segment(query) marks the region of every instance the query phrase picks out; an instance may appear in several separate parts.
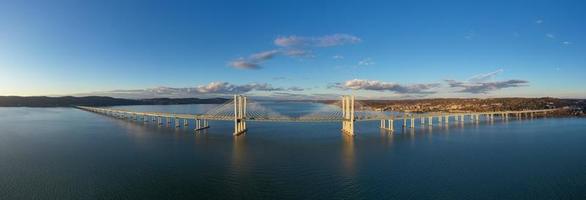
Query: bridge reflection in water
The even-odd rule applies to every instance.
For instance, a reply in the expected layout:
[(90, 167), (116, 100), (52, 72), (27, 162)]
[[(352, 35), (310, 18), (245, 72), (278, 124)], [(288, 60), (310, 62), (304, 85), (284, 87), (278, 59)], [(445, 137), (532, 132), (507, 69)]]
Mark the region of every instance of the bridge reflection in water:
[(442, 126), (456, 123), (462, 127), (466, 121), (477, 123), (481, 121), (492, 123), (496, 120), (507, 120), (511, 118), (527, 118), (542, 117), (558, 109), (527, 110), (515, 111), (474, 112), (456, 113), (426, 113), (422, 114), (408, 113), (397, 115), (372, 110), (360, 102), (355, 100), (354, 96), (342, 96), (341, 100), (332, 104), (342, 108), (338, 110), (321, 110), (299, 116), (290, 116), (282, 114), (253, 101), (248, 101), (247, 96), (235, 95), (233, 100), (226, 102), (203, 114), (182, 114), (159, 112), (139, 112), (110, 108), (78, 106), (79, 109), (143, 123), (157, 123), (161, 126), (188, 127), (192, 124), (196, 132), (202, 131), (210, 127), (207, 121), (234, 121), (234, 135), (244, 134), (247, 130), (246, 121), (289, 122), (342, 122), (342, 132), (349, 135), (354, 136), (354, 123), (361, 121), (380, 121), (381, 130), (393, 132), (398, 121), (403, 130), (413, 129), (419, 124), (424, 127)]

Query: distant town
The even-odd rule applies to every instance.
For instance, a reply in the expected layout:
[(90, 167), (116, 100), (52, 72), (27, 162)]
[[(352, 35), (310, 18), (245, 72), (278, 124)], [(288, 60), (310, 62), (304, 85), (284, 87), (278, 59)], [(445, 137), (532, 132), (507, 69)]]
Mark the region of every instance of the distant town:
[(371, 100), (363, 101), (365, 105), (373, 109), (383, 111), (409, 112), (414, 113), (443, 112), (476, 112), (499, 111), (508, 111), (529, 110), (544, 109), (563, 108), (557, 115), (569, 115), (580, 116), (584, 115), (583, 109), (586, 109), (586, 100), (580, 99), (537, 98), (494, 98), (484, 99), (468, 98), (464, 99), (458, 98), (442, 98), (440, 99), (397, 100)]

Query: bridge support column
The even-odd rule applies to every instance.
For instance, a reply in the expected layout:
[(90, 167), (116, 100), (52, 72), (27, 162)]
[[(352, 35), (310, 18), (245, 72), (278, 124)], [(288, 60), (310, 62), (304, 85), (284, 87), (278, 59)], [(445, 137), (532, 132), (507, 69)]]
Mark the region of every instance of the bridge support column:
[(415, 118), (413, 117), (411, 117), (410, 122), (410, 128), (414, 128), (415, 126)]
[(194, 121), (194, 125), (195, 129), (193, 130), (198, 131), (209, 128), (208, 124), (206, 119), (201, 119), (195, 118)]
[(449, 124), (449, 115), (446, 115), (445, 118), (445, 124)]
[(185, 117), (183, 120), (184, 124), (183, 122), (184, 127), (188, 127), (189, 126), (189, 122), (187, 118), (186, 120)]
[(240, 95), (234, 95), (234, 131), (233, 135), (239, 135), (244, 133), (247, 131), (246, 124), (246, 102), (247, 98), (244, 96)]
[[(393, 131), (393, 121), (392, 119), (386, 120), (382, 119), (384, 120), (381, 120), (381, 129), (392, 131)], [(388, 121), (388, 125), (387, 123)]]
[(180, 127), (179, 119), (176, 117), (174, 119), (175, 127)]
[(349, 135), (354, 136), (354, 120), (355, 122), (354, 105), (355, 97), (353, 96), (342, 96), (342, 115), (343, 113), (342, 130), (343, 132)]
[(429, 116), (428, 120), (428, 124), (429, 126), (433, 126), (433, 116)]

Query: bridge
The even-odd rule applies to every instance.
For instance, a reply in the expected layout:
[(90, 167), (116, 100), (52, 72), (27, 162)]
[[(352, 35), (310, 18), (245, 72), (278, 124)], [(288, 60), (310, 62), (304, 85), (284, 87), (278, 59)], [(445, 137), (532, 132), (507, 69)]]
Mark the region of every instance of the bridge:
[(332, 104), (340, 109), (330, 110), (320, 110), (307, 114), (299, 116), (284, 115), (257, 102), (248, 100), (247, 96), (235, 95), (233, 99), (222, 104), (202, 114), (180, 114), (160, 112), (140, 112), (110, 108), (79, 106), (77, 108), (88, 111), (98, 113), (123, 119), (128, 119), (148, 123), (152, 121), (161, 125), (165, 124), (169, 125), (173, 124), (177, 127), (188, 127), (192, 124), (196, 132), (210, 127), (208, 121), (234, 121), (234, 135), (240, 135), (247, 131), (246, 121), (298, 122), (342, 122), (342, 132), (354, 136), (354, 124), (359, 121), (380, 121), (380, 128), (389, 131), (394, 131), (394, 120), (402, 121), (402, 128), (415, 128), (417, 120), (421, 126), (433, 126), (434, 121), (440, 124), (449, 124), (451, 119), (456, 123), (463, 123), (467, 120), (477, 122), (483, 120), (495, 120), (496, 117), (506, 121), (509, 117), (522, 118), (532, 118), (546, 115), (559, 109), (524, 110), (520, 111), (469, 112), (455, 113), (403, 113), (399, 115), (374, 110), (358, 101), (355, 101), (355, 96), (342, 96), (341, 100)]

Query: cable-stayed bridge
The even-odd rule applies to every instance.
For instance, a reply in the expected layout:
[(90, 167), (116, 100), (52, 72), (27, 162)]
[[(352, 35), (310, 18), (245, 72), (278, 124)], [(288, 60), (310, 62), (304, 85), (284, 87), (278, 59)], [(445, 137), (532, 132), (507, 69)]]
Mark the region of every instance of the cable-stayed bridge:
[(79, 106), (78, 108), (89, 111), (116, 117), (138, 121), (142, 121), (146, 123), (155, 122), (160, 125), (165, 124), (170, 125), (174, 123), (175, 127), (188, 126), (191, 122), (197, 131), (209, 128), (208, 121), (234, 121), (234, 135), (239, 135), (247, 131), (246, 121), (298, 122), (342, 122), (342, 131), (347, 134), (354, 135), (354, 123), (358, 121), (367, 121), (380, 120), (380, 127), (385, 130), (394, 131), (394, 120), (402, 121), (402, 127), (407, 128), (414, 128), (417, 120), (422, 125), (433, 126), (433, 123), (444, 124), (450, 123), (450, 117), (457, 123), (463, 123), (467, 117), (469, 121), (492, 120), (499, 118), (505, 120), (510, 117), (523, 118), (531, 118), (539, 116), (543, 116), (558, 109), (528, 110), (516, 111), (475, 112), (457, 113), (425, 113), (421, 114), (405, 113), (398, 115), (373, 110), (359, 101), (355, 101), (354, 96), (342, 96), (341, 100), (333, 103), (332, 106), (301, 115), (296, 115), (284, 114), (268, 107), (259, 102), (253, 101), (248, 101), (247, 97), (239, 95), (235, 95), (233, 99), (222, 104), (204, 113), (198, 114), (180, 114), (160, 112), (140, 112), (110, 108), (91, 107)]

